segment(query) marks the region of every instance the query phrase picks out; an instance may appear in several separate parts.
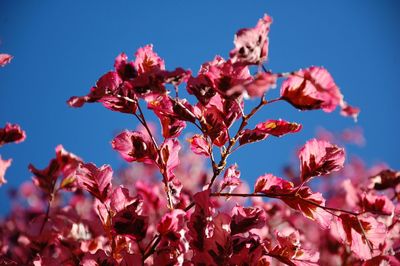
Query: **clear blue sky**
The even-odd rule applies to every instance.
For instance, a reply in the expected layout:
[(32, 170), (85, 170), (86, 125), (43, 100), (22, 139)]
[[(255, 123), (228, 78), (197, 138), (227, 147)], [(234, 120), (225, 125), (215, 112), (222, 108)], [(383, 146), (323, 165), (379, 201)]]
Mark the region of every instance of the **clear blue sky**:
[[(5, 199), (9, 188), (14, 187), (31, 177), (26, 167), (30, 162), (40, 168), (45, 167), (54, 154), (54, 148), (59, 144), (89, 161), (99, 164), (110, 163), (115, 169), (125, 164), (111, 148), (110, 141), (117, 132), (126, 128), (133, 129), (137, 125), (133, 117), (109, 111), (98, 104), (88, 105), (81, 109), (70, 109), (65, 102), (70, 96), (86, 94), (99, 76), (111, 69), (116, 55), (123, 51), (131, 57), (138, 47), (152, 42), (157, 53), (165, 59), (167, 68), (172, 69), (178, 66), (189, 68), (196, 73), (201, 63), (210, 60), (217, 54), (227, 57), (232, 45), (234, 33), (240, 28), (253, 26), (264, 13), (270, 14), (274, 20), (270, 34), (270, 54), (267, 67), (277, 72), (294, 70), (312, 65), (322, 65), (330, 71), (349, 103), (360, 107), (362, 111), (358, 123), (364, 130), (367, 142), (364, 148), (350, 146), (349, 151), (360, 155), (369, 163), (384, 161), (394, 168), (400, 169), (399, 111), (400, 43), (400, 5), (398, 1), (347, 1), (286, 1), (280, 0), (248, 1), (54, 1), (4, 1), (0, 2), (0, 52), (10, 53), (15, 57), (12, 63), (0, 69), (0, 126), (7, 122), (18, 123), (27, 131), (27, 141), (17, 145), (7, 145), (0, 149), (3, 158), (13, 158), (13, 163), (6, 175), (9, 183), (0, 188), (1, 210), (7, 210), (8, 203)], [(293, 147), (301, 145), (314, 136), (317, 125), (337, 131), (353, 125), (352, 119), (341, 117), (338, 113), (326, 114), (321, 111), (299, 112), (284, 102), (268, 107), (256, 117), (260, 120), (280, 118), (301, 123), (305, 126), (300, 133), (279, 139), (271, 139), (242, 149), (230, 160), (238, 162), (243, 176), (252, 184), (256, 177), (266, 172), (280, 174), (282, 165), (293, 159)], [(269, 95), (278, 95), (277, 89)]]

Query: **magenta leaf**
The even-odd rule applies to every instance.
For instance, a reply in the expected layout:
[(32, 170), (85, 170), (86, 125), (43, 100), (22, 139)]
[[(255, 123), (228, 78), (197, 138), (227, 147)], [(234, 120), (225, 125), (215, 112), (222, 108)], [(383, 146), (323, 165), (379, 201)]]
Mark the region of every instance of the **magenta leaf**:
[(233, 62), (237, 63), (236, 62), (247, 65), (256, 64), (261, 64), (267, 59), (268, 53), (268, 35), (270, 27), (272, 20), (268, 15), (264, 15), (264, 17), (258, 21), (256, 27), (252, 28), (241, 29), (236, 33), (234, 41), (235, 47), (230, 53), (230, 58), (231, 56)]
[(236, 206), (232, 212), (232, 219), (230, 224), (231, 234), (233, 235), (247, 232), (252, 229), (257, 228), (262, 228), (266, 225), (266, 221), (267, 217), (263, 209), (259, 208), (251, 207), (243, 208), (245, 207)]
[(95, 165), (91, 163), (81, 164), (77, 170), (76, 175), (78, 186), (87, 191), (91, 194), (98, 199), (103, 202), (108, 198), (111, 192), (112, 185), (111, 182), (113, 174), (113, 171), (109, 165), (104, 165), (99, 168)]
[(8, 182), (7, 181), (5, 178), (5, 175), (6, 171), (10, 166), (12, 162), (12, 159), (4, 160), (1, 158), (1, 154), (0, 157), (0, 186)]
[(266, 174), (264, 175), (259, 177), (256, 182), (254, 189), (255, 194), (256, 193), (263, 193), (268, 194), (270, 193), (287, 194), (292, 192), (294, 187), (293, 183), (292, 183), (281, 178), (275, 176), (271, 174)]
[(120, 153), (120, 154), (126, 161), (131, 162), (137, 161), (140, 162), (150, 163), (154, 161), (156, 156), (156, 151), (154, 145), (149, 137), (141, 132), (137, 131), (131, 131), (125, 130), (114, 138), (112, 142), (112, 148)]
[(194, 135), (190, 138), (187, 139), (190, 144), (190, 149), (196, 154), (201, 155), (210, 156), (210, 146), (206, 138), (202, 135), (195, 134), (197, 135)]
[(347, 244), (348, 244), (356, 256), (363, 260), (370, 259), (375, 256), (380, 254), (379, 248), (385, 241), (387, 234), (387, 230), (385, 225), (377, 221), (371, 217), (360, 218), (350, 215), (346, 214), (342, 214), (334, 220), (336, 225), (338, 233), (341, 239)]
[(112, 220), (113, 223), (112, 226), (115, 231), (117, 235), (125, 235), (129, 237), (133, 237), (135, 240), (139, 240), (143, 239), (146, 235), (148, 225), (148, 221), (147, 217), (141, 214), (142, 210), (142, 199), (137, 197), (134, 201), (123, 209), (116, 213)]
[(26, 135), (25, 131), (22, 130), (19, 125), (7, 123), (4, 128), (0, 128), (0, 147), (5, 144), (10, 143), (19, 143), (25, 140), (26, 139)]
[(238, 169), (237, 163), (227, 168), (224, 174), (223, 181), (222, 179), (220, 191), (221, 190), (222, 191), (226, 188), (228, 188), (228, 191), (231, 192), (238, 186), (242, 183), (240, 180), (240, 172)]
[(303, 182), (307, 181), (311, 178), (317, 176), (327, 175), (333, 172), (338, 171), (343, 168), (345, 159), (345, 153), (343, 148), (340, 148), (325, 141), (320, 140), (312, 139), (305, 144), (300, 150), (299, 153), (301, 176)]
[(4, 67), (6, 65), (10, 63), (13, 58), (14, 57), (8, 54), (0, 54), (0, 67)]

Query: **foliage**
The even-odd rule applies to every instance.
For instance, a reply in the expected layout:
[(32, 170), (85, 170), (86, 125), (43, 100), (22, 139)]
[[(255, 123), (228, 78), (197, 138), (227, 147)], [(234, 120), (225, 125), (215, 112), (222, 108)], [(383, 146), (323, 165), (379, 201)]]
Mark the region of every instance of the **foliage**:
[[(360, 109), (349, 106), (326, 68), (314, 66), (287, 73), (274, 73), (263, 66), (268, 56), (268, 34), (273, 20), (266, 14), (254, 28), (241, 29), (237, 33), (228, 59), (218, 56), (201, 66), (197, 76), (184, 69), (166, 70), (164, 60), (148, 45), (138, 49), (132, 62), (123, 52), (116, 57), (113, 70), (102, 75), (86, 96), (72, 97), (67, 101), (70, 106), (77, 107), (96, 102), (113, 111), (133, 115), (142, 125), (135, 130), (125, 130), (114, 138), (111, 145), (131, 166), (115, 173), (109, 165), (96, 166), (65, 150), (61, 145), (57, 146), (55, 155), (43, 170), (29, 165), (34, 181), (24, 183), (15, 197), (12, 213), (0, 223), (1, 263), (8, 265), (277, 265), (399, 265), (400, 227), (399, 217), (400, 173), (383, 166), (367, 168), (357, 159), (345, 164), (345, 149), (332, 143), (355, 141), (362, 142), (360, 135), (349, 133), (343, 138), (324, 132), (318, 138), (307, 141), (298, 151), (299, 167), (288, 167), (284, 178), (268, 173), (259, 177), (251, 190), (241, 177), (238, 164), (228, 164), (228, 157), (243, 146), (273, 137), (281, 137), (301, 131), (301, 124), (280, 119), (261, 121), (252, 129), (247, 124), (261, 108), (285, 101), (300, 110), (322, 110), (330, 113), (340, 106), (342, 115), (357, 118)], [(0, 145), (24, 140), (26, 134), (16, 125), (7, 124), (0, 132)], [(189, 123), (199, 132), (187, 139), (190, 149), (184, 149), (179, 137)], [(161, 137), (145, 116), (144, 107), (155, 114), (161, 125)], [(279, 98), (267, 99), (268, 91), (277, 85), (279, 79), (283, 79)], [(0, 183), (5, 183), (4, 174), (12, 161), (0, 159)], [(183, 85), (191, 96), (190, 101), (179, 96)], [(324, 179), (310, 187), (310, 181), (320, 177)], [(256, 99), (259, 103), (252, 107), (250, 99)], [(210, 170), (204, 165), (209, 161)]]

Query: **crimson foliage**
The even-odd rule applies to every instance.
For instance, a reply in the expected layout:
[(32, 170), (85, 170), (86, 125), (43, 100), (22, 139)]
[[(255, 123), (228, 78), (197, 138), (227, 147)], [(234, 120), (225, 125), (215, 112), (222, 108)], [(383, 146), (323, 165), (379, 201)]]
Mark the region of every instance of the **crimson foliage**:
[[(132, 62), (124, 52), (116, 57), (113, 70), (103, 75), (85, 96), (69, 98), (68, 105), (81, 108), (86, 103), (100, 102), (109, 110), (134, 115), (141, 125), (136, 131), (126, 130), (117, 135), (111, 145), (132, 166), (115, 173), (109, 165), (96, 166), (67, 151), (60, 144), (56, 149), (55, 155), (44, 169), (28, 166), (33, 175), (33, 183), (24, 183), (15, 199), (14, 209), (6, 219), (1, 222), (0, 241), (0, 262), (9, 265), (253, 265), (399, 265), (400, 227), (399, 217), (400, 173), (381, 166), (368, 169), (357, 159), (345, 165), (345, 149), (334, 144), (339, 138), (326, 133), (305, 143), (298, 152), (299, 166), (287, 168), (285, 179), (268, 173), (259, 177), (252, 190), (240, 176), (238, 164), (228, 166), (228, 157), (240, 147), (272, 137), (281, 137), (301, 131), (301, 124), (280, 119), (261, 121), (252, 129), (247, 124), (262, 107), (284, 100), (299, 110), (321, 109), (328, 113), (340, 106), (342, 115), (356, 118), (360, 110), (347, 104), (329, 72), (324, 68), (315, 66), (287, 73), (275, 73), (263, 67), (268, 55), (268, 34), (273, 20), (266, 14), (254, 28), (241, 29), (237, 33), (228, 59), (218, 56), (201, 66), (197, 76), (184, 69), (166, 70), (164, 60), (155, 53), (151, 44), (138, 49)], [(0, 145), (24, 140), (26, 134), (16, 125), (7, 124), (0, 132)], [(162, 129), (160, 138), (142, 110), (145, 106), (159, 118)], [(188, 139), (190, 150), (183, 149), (179, 137), (189, 123), (198, 131)], [(267, 92), (277, 85), (278, 79), (283, 79), (279, 98), (267, 99)], [(4, 174), (12, 161), (0, 159), (0, 183), (5, 183)], [(178, 96), (182, 84), (186, 84), (186, 89), (192, 96), (192, 102)], [(360, 137), (348, 132), (344, 141), (359, 141)], [(324, 176), (324, 181), (310, 188), (311, 179)], [(247, 98), (256, 98), (260, 102), (245, 112), (251, 103)], [(2, 65), (12, 57), (4, 57)], [(207, 160), (211, 169), (204, 167)]]

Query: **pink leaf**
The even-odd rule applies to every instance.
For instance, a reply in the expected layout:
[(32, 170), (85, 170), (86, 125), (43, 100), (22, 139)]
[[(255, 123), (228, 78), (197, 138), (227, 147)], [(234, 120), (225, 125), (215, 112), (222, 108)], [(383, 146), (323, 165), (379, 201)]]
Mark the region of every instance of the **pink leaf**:
[(188, 139), (187, 139), (190, 144), (190, 147), (192, 151), (196, 154), (201, 155), (210, 156), (210, 147), (208, 141), (203, 137), (205, 136), (196, 134), (192, 137)]
[(244, 84), (244, 87), (250, 97), (261, 97), (271, 88), (275, 87), (277, 79), (276, 75), (268, 73), (263, 72), (256, 74), (256, 75), (253, 81)]
[(104, 165), (98, 168), (92, 163), (87, 164), (81, 164), (77, 170), (76, 175), (77, 180), (78, 184), (81, 188), (86, 190), (101, 201), (103, 202), (110, 196), (112, 184), (111, 183), (113, 172), (109, 165)]
[(10, 167), (11, 163), (12, 163), (12, 159), (4, 160), (1, 158), (1, 154), (0, 157), (0, 186), (8, 182), (7, 181), (5, 178), (5, 174), (8, 167)]
[(112, 144), (112, 148), (120, 153), (120, 154), (126, 161), (131, 162), (137, 161), (140, 162), (150, 163), (155, 160), (156, 155), (156, 151), (154, 146), (152, 142), (148, 136), (140, 132), (136, 131), (131, 131), (125, 130), (113, 139)]
[(263, 209), (255, 207), (249, 207), (245, 208), (240, 206), (236, 206), (232, 211), (232, 219), (230, 224), (231, 234), (233, 235), (247, 232), (252, 229), (256, 229), (263, 228), (266, 224), (267, 219), (266, 214)]
[(370, 259), (375, 256), (380, 254), (379, 248), (385, 241), (387, 234), (386, 226), (384, 224), (377, 221), (373, 217), (360, 218), (347, 214), (342, 214), (335, 219), (339, 235), (343, 241), (349, 245), (356, 256), (363, 260)]
[(159, 57), (153, 50), (153, 45), (150, 44), (143, 47), (139, 48), (135, 54), (136, 58), (134, 64), (137, 68), (139, 74), (142, 74), (147, 72), (151, 72), (159, 70), (163, 70), (165, 69), (165, 65), (164, 60)]
[(275, 258), (284, 263), (288, 265), (299, 266), (317, 266), (319, 259), (319, 253), (307, 250), (301, 247), (300, 238), (298, 231), (294, 231), (287, 234), (281, 233), (277, 233), (277, 237), (278, 243), (269, 253)]
[(368, 211), (374, 213), (386, 215), (392, 215), (395, 209), (395, 208), (394, 204), (390, 201), (386, 195), (379, 195), (381, 196), (370, 194), (372, 193), (369, 193), (364, 195), (361, 202), (362, 206), (365, 211)]
[(243, 145), (249, 143), (260, 141), (266, 139), (270, 134), (276, 137), (280, 137), (286, 134), (291, 133), (295, 133), (301, 130), (302, 126), (299, 124), (285, 121), (280, 119), (281, 120), (268, 120), (264, 122), (257, 124), (254, 129), (248, 129), (244, 130), (242, 135), (240, 136), (239, 141), (240, 145)]
[(345, 159), (345, 153), (343, 148), (340, 148), (325, 141), (320, 140), (312, 139), (305, 144), (300, 150), (299, 153), (301, 176), (303, 183), (313, 177), (318, 176), (327, 175), (334, 171), (338, 171), (343, 168)]
[(19, 125), (7, 123), (4, 128), (0, 128), (0, 146), (4, 145), (5, 144), (14, 142), (15, 143), (19, 143), (25, 140), (26, 139), (26, 135), (25, 131), (22, 130)]
[(341, 115), (346, 116), (354, 117), (353, 118), (355, 122), (357, 122), (358, 116), (360, 112), (360, 109), (358, 107), (354, 107), (347, 104), (348, 103), (343, 103), (341, 106)]
[(134, 238), (135, 240), (139, 240), (143, 239), (146, 235), (148, 225), (148, 221), (147, 217), (141, 214), (143, 201), (140, 197), (135, 199), (131, 203), (123, 209), (116, 213), (112, 220), (112, 225), (114, 230), (116, 234), (123, 235)]
[(389, 188), (393, 188), (394, 189), (399, 183), (400, 185), (400, 171), (395, 171), (390, 169), (386, 169), (381, 171), (377, 174), (370, 177), (372, 185), (373, 188), (377, 190), (384, 190)]
[(254, 189), (255, 194), (256, 193), (266, 193), (264, 194), (275, 193), (284, 194), (293, 192), (294, 184), (271, 174), (266, 174), (264, 175), (259, 177), (256, 182)]
[(227, 168), (224, 174), (223, 181), (222, 179), (221, 186), (221, 191), (228, 187), (229, 191), (229, 193), (231, 192), (238, 186), (242, 183), (240, 179), (240, 172), (238, 169), (237, 163)]
[(4, 67), (6, 65), (10, 63), (13, 58), (14, 57), (8, 54), (0, 54), (0, 67)]
[(287, 101), (295, 107), (301, 110), (323, 109), (326, 112), (332, 112), (339, 104), (343, 102), (343, 97), (339, 89), (336, 85), (333, 79), (327, 70), (322, 67), (314, 67), (314, 66), (307, 69), (299, 70), (291, 75), (282, 83), (281, 90), (281, 95), (283, 99)]
[(260, 64), (267, 59), (268, 53), (268, 35), (270, 27), (272, 20), (268, 15), (264, 15), (264, 17), (259, 20), (255, 28), (248, 28), (239, 30), (236, 34), (234, 40), (235, 48), (230, 52), (230, 56), (233, 62), (237, 63), (236, 62), (247, 65), (256, 64)]
[(333, 218), (331, 214), (323, 209), (325, 206), (325, 199), (323, 198), (321, 193), (314, 193), (307, 187), (303, 187), (292, 196), (288, 197), (282, 197), (281, 200), (285, 202), (289, 206), (294, 209), (301, 212), (303, 216), (310, 219), (315, 221), (324, 229), (330, 228)]
[(288, 122), (280, 119), (278, 120), (268, 120), (268, 121), (257, 124), (256, 129), (263, 133), (275, 136), (276, 137), (280, 137), (286, 134), (291, 133), (295, 133), (300, 131), (302, 127), (301, 125), (293, 122)]

